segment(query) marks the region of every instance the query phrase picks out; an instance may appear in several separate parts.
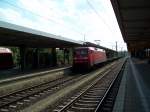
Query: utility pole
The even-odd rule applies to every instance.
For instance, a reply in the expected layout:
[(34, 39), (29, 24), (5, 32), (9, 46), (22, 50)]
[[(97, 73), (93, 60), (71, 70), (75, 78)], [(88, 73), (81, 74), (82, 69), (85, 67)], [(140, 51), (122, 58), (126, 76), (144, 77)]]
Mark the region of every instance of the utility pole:
[(118, 51), (117, 40), (116, 42), (116, 53)]
[(117, 40), (116, 43), (116, 55), (118, 58), (118, 49)]
[(123, 56), (123, 47), (121, 47), (121, 56)]
[(84, 43), (85, 41), (85, 33), (84, 35)]

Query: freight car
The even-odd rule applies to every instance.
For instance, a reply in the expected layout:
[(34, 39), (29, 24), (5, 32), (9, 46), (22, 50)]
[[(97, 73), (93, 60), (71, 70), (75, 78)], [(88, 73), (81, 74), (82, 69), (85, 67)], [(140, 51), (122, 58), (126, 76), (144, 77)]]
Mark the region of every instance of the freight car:
[(105, 62), (107, 59), (105, 51), (104, 51), (101, 49), (96, 48), (92, 47), (77, 47), (79, 48), (74, 48), (73, 63), (73, 67), (74, 69), (79, 68), (79, 69), (84, 68), (90, 69), (91, 68), (95, 65), (101, 63)]
[(13, 62), (12, 53), (10, 49), (2, 47), (0, 47), (0, 69), (5, 69), (12, 68), (14, 66)]

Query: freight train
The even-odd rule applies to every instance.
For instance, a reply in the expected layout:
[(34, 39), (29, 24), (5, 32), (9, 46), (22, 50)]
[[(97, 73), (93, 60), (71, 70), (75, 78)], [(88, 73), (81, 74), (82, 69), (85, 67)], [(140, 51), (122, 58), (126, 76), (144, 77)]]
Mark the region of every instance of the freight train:
[(7, 48), (0, 47), (0, 69), (5, 69), (12, 68), (14, 65), (13, 61), (12, 54), (11, 50)]
[(73, 61), (73, 68), (75, 69), (79, 68), (78, 69), (86, 68), (89, 69), (93, 67), (93, 66), (98, 64), (101, 63), (106, 62), (107, 60), (106, 54), (105, 51), (104, 51), (101, 49), (93, 47), (77, 47), (79, 48), (74, 48)]

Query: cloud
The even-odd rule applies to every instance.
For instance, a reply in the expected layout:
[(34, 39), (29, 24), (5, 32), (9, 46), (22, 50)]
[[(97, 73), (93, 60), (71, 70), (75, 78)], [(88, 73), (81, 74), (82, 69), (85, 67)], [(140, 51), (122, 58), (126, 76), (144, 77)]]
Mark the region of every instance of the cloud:
[[(97, 14), (88, 3), (87, 0), (42, 0), (42, 2), (38, 0), (19, 0), (13, 3), (15, 4), (18, 8), (14, 7), (4, 7), (0, 8), (0, 15), (1, 15), (0, 19), (28, 27), (47, 32), (54, 34), (59, 35), (76, 40), (84, 40), (84, 33), (86, 37), (87, 42), (88, 41), (94, 42), (94, 40), (101, 40), (101, 45), (103, 45), (110, 48), (114, 45), (117, 40), (119, 44), (120, 43), (123, 43), (123, 40), (114, 14), (109, 0), (95, 0), (91, 1), (89, 0), (90, 3), (94, 8), (97, 12)], [(18, 11), (19, 7), (21, 6), (21, 7), (20, 11), (19, 9)]]
[(19, 13), (17, 11), (10, 9), (2, 9), (0, 8), (1, 15), (0, 13), (1, 16), (0, 17), (1, 21), (2, 20), (16, 24), (21, 25), (28, 27), (31, 26), (29, 27), (34, 27), (34, 25), (32, 21), (25, 18)]
[(6, 19), (10, 21), (15, 22), (17, 19), (18, 21), (18, 18), (22, 19), (21, 15), (17, 12), (11, 9), (4, 9), (0, 8), (1, 15), (0, 13), (1, 17), (1, 18)]

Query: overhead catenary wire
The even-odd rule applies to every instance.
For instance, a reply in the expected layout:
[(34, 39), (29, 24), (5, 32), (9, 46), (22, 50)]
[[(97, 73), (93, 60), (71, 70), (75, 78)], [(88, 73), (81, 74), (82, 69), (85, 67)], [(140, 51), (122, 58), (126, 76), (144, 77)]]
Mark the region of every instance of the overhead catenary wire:
[(67, 28), (69, 27), (67, 26), (52, 19), (41, 15), (33, 12), (27, 9), (20, 7), (17, 5), (11, 2), (6, 0), (2, 0), (1, 2), (5, 3), (20, 10), (25, 11), (36, 16), (43, 18), (50, 22), (52, 22), (56, 24), (58, 24), (65, 27), (67, 29), (74, 31), (79, 34), (83, 36), (84, 34), (78, 31), (71, 27)]
[(88, 5), (94, 12), (99, 18), (100, 19), (101, 19), (104, 24), (105, 24), (112, 34), (114, 34), (110, 27), (100, 14), (98, 12), (95, 8), (89, 1), (90, 0), (86, 0)]

